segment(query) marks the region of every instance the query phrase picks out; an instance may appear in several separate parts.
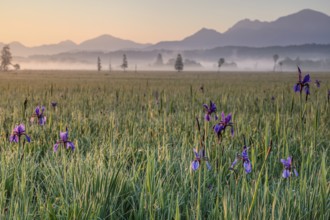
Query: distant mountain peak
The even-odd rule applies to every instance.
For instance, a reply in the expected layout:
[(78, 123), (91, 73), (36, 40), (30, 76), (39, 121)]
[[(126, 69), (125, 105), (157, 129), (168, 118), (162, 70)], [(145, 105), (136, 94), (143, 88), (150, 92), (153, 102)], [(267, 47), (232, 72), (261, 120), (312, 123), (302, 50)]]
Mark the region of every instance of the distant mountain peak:
[(195, 33), (216, 33), (214, 32), (218, 33), (220, 33), (215, 30), (210, 28), (202, 27), (204, 28), (202, 28), (198, 31)]
[(315, 15), (315, 14), (328, 16), (328, 15), (319, 11), (318, 11), (311, 9), (303, 9), (299, 11), (293, 14), (293, 15), (296, 14), (306, 14), (311, 15), (311, 14)]
[(304, 9), (295, 13), (280, 17), (275, 21), (277, 21), (289, 19), (296, 20), (302, 19), (306, 20), (310, 19), (314, 20), (315, 19), (326, 19), (330, 17), (327, 14), (317, 11), (310, 9)]
[(198, 31), (193, 34), (192, 35), (185, 38), (183, 39), (186, 40), (193, 40), (197, 38), (204, 38), (205, 40), (210, 39), (217, 38), (222, 35), (220, 34), (222, 33), (215, 31), (217, 30), (211, 29), (209, 29), (204, 27), (202, 28)]
[(69, 46), (73, 46), (78, 45), (76, 43), (70, 40), (64, 40), (66, 41), (62, 41), (57, 44), (61, 45), (65, 46), (63, 45)]
[(235, 25), (230, 28), (229, 28), (227, 32), (230, 32), (235, 31), (239, 29), (244, 29), (257, 30), (268, 24), (270, 22), (263, 22), (259, 20), (256, 20), (245, 19), (238, 21)]

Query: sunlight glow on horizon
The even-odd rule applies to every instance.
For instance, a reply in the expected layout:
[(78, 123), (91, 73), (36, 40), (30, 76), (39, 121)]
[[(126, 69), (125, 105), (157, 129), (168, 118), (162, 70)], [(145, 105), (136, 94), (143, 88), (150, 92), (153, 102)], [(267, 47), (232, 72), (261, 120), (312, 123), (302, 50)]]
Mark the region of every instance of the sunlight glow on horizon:
[(248, 18), (252, 20), (271, 21), (283, 16), (308, 8), (330, 15), (330, 1), (326, 0), (293, 0), (289, 2), (282, 0), (273, 1), (255, 0), (246, 1), (234, 0), (230, 2), (219, 0), (192, 0), (188, 1), (178, 0), (157, 1), (153, 0), (130, 1), (126, 0), (100, 0), (96, 1), (88, 0), (55, 1), (49, 0), (31, 0), (27, 1), (17, 0), (2, 0), (0, 11), (0, 25), (2, 29), (0, 37), (0, 42), (5, 43), (17, 41), (27, 46), (58, 43), (61, 41), (70, 40), (77, 43), (106, 34), (123, 39), (131, 40), (140, 43), (155, 43), (165, 40), (180, 40), (194, 33), (204, 27), (224, 32), (238, 21)]

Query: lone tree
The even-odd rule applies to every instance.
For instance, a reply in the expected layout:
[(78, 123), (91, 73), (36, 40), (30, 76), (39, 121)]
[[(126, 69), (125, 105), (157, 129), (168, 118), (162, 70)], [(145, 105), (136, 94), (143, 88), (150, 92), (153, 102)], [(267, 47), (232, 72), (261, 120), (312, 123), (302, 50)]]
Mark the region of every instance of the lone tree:
[(16, 71), (19, 70), (20, 70), (20, 65), (18, 64), (14, 64), (13, 66)]
[(155, 64), (157, 66), (162, 66), (164, 64), (163, 61), (162, 55), (160, 52), (157, 56)]
[(225, 63), (225, 59), (224, 58), (220, 58), (218, 62), (218, 71), (220, 71), (221, 66)]
[(111, 59), (109, 59), (109, 72), (113, 71), (112, 70)]
[(0, 70), (7, 71), (8, 71), (9, 64), (10, 66), (11, 64), (12, 56), (11, 54), (9, 45), (5, 45), (2, 50), (1, 53), (1, 63)]
[(121, 67), (124, 71), (125, 73), (127, 66), (128, 68), (128, 64), (126, 54), (123, 54), (123, 62), (121, 66)]
[(283, 71), (282, 67), (283, 69), (283, 62), (281, 62), (283, 61), (279, 62), (279, 64), (281, 72)]
[(274, 66), (273, 71), (275, 72), (277, 62), (279, 58), (279, 56), (280, 55), (276, 54), (274, 56), (273, 54)]
[(184, 66), (181, 54), (178, 54), (175, 62), (175, 67), (174, 65), (175, 69), (176, 70), (179, 72), (182, 71)]
[(101, 71), (102, 67), (101, 62), (101, 60), (99, 56), (97, 59), (97, 70), (100, 71)]

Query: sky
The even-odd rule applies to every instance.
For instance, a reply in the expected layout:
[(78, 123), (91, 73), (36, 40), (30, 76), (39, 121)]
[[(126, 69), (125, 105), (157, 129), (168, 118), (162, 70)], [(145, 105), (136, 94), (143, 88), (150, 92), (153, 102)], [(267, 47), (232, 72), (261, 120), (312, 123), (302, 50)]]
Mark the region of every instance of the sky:
[(238, 21), (247, 18), (254, 20), (269, 21), (275, 20), (279, 17), (294, 13), (307, 8), (319, 11), (330, 15), (330, 0), (0, 0), (0, 42), (7, 43), (18, 41), (28, 46), (57, 43), (66, 40), (71, 40), (77, 43), (105, 34), (142, 43), (156, 43), (163, 40), (180, 40), (196, 32), (203, 27), (214, 29), (220, 32), (224, 32)]

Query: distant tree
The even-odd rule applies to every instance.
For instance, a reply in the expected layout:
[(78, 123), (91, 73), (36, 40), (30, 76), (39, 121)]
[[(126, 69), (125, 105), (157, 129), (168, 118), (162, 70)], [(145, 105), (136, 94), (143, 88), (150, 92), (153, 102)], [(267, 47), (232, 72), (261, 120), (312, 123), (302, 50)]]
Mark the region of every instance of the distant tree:
[(13, 66), (16, 71), (19, 70), (20, 70), (20, 65), (18, 64), (14, 64)]
[(280, 70), (282, 73), (283, 62), (281, 62), (283, 61), (279, 62)]
[(178, 72), (182, 71), (184, 66), (183, 61), (181, 54), (178, 54), (176, 59), (174, 67), (176, 68), (174, 69), (178, 71)]
[(109, 72), (111, 72), (112, 71), (111, 60), (110, 58), (109, 60)]
[(8, 71), (9, 64), (10, 66), (11, 64), (12, 56), (11, 54), (9, 45), (5, 45), (2, 50), (1, 53), (1, 64), (0, 69), (4, 71)]
[(220, 71), (221, 66), (225, 63), (225, 59), (224, 58), (220, 58), (218, 62), (218, 71)]
[(157, 56), (155, 64), (155, 66), (162, 66), (164, 64), (163, 61), (162, 55), (160, 52)]
[(121, 67), (124, 71), (125, 73), (127, 66), (128, 68), (128, 64), (126, 54), (123, 54), (123, 62), (121, 66)]
[(279, 58), (279, 56), (280, 55), (277, 54), (273, 55), (274, 65), (273, 71), (275, 72), (276, 68), (276, 65)]
[(97, 70), (100, 71), (101, 71), (102, 67), (101, 62), (101, 60), (99, 56), (97, 59)]

